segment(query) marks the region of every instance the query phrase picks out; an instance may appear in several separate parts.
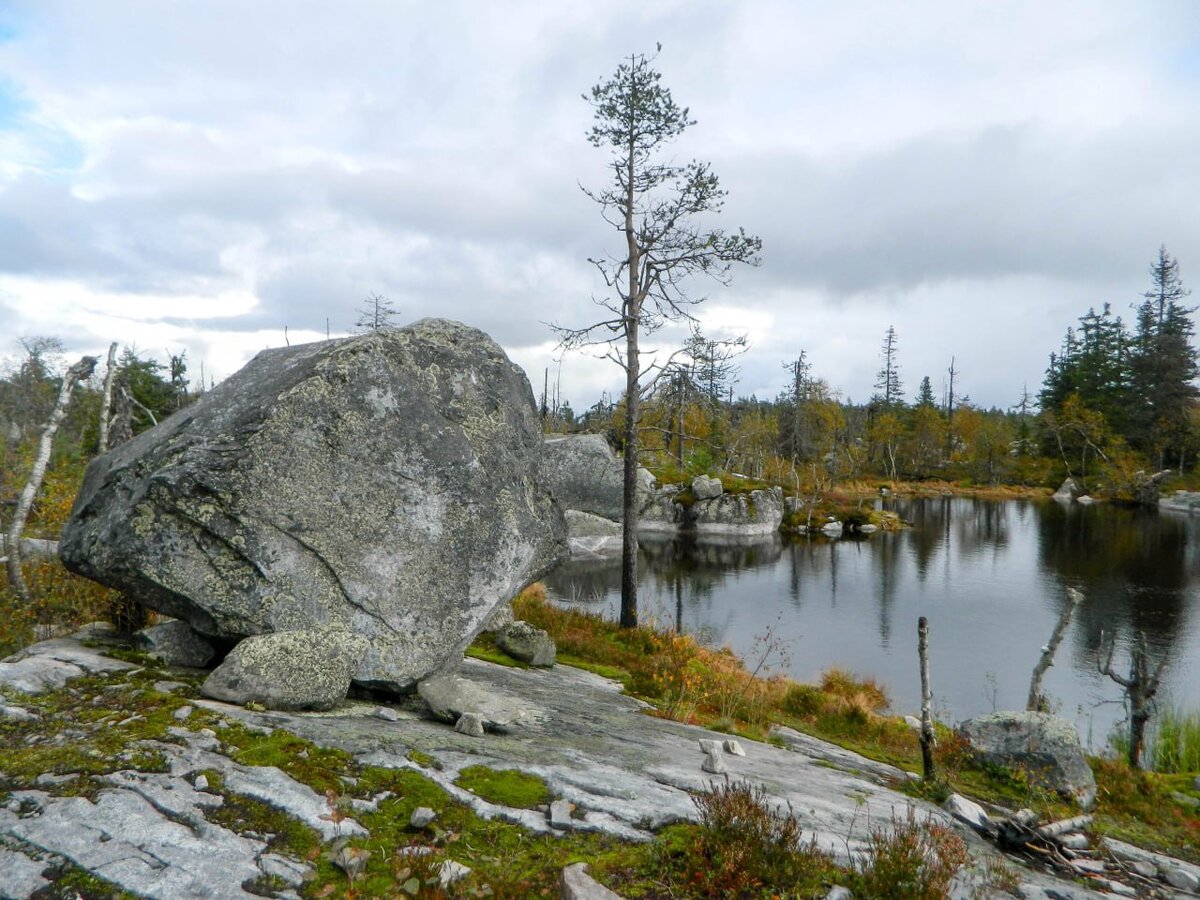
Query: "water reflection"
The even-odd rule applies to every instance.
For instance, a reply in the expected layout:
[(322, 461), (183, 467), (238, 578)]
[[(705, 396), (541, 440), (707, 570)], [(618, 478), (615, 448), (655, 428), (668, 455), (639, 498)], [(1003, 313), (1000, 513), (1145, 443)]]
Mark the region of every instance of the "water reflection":
[[(1102, 636), (1118, 639), (1118, 666), (1131, 638), (1144, 631), (1153, 653), (1171, 653), (1166, 682), (1176, 700), (1197, 704), (1188, 690), (1200, 668), (1200, 637), (1194, 613), (1200, 577), (1197, 522), (1181, 515), (1138, 512), (1099, 504), (1089, 507), (1030, 501), (988, 502), (940, 497), (886, 503), (915, 527), (862, 539), (737, 542), (686, 539), (646, 541), (642, 547), (639, 591), (643, 615), (751, 657), (758, 637), (771, 625), (791, 639), (792, 676), (808, 680), (835, 664), (877, 677), (889, 686), (897, 711), (914, 711), (919, 695), (915, 650), (917, 617), (928, 616), (932, 632), (935, 697), (944, 717), (954, 719), (1024, 703), (1031, 670), (1064, 605), (1066, 586), (1080, 588), (1087, 597), (1044, 684), (1064, 712), (1102, 740), (1121, 713), (1119, 707), (1101, 704), (1121, 694), (1095, 667)], [(615, 617), (619, 602), (620, 567), (616, 564), (563, 567), (547, 580), (552, 596), (598, 608)]]

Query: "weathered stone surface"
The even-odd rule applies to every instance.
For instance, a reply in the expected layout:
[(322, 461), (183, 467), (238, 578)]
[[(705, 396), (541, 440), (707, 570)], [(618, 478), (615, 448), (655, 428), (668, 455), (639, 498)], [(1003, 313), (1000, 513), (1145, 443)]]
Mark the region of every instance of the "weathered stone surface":
[(455, 723), (455, 732), (473, 737), (483, 737), (485, 733), (483, 718), (477, 713), (465, 712), (460, 715)]
[(497, 633), (515, 620), (511, 602), (502, 602), (494, 607), (485, 619), (480, 631), (488, 633)]
[(597, 882), (587, 874), (588, 864), (580, 862), (565, 866), (560, 875), (560, 900), (621, 900), (620, 896)]
[(27, 722), (37, 720), (39, 717), (34, 713), (22, 707), (6, 704), (0, 701), (0, 719), (7, 719), (19, 722)]
[(576, 510), (613, 520), (620, 520), (623, 515), (623, 463), (616, 458), (604, 437), (596, 433), (545, 437), (542, 464), (542, 481), (563, 508)]
[(71, 679), (89, 674), (97, 674), (135, 668), (132, 664), (113, 659), (104, 655), (102, 650), (84, 646), (77, 640), (68, 637), (41, 642), (24, 649), (0, 662), (0, 685), (25, 693), (36, 694), (59, 688)]
[(497, 635), (497, 645), (505, 652), (517, 659), (537, 667), (546, 667), (554, 665), (556, 654), (556, 647), (553, 640), (546, 631), (523, 621), (514, 621)]
[(180, 620), (174, 620), (142, 629), (138, 634), (148, 654), (171, 666), (202, 668), (210, 662), (216, 652), (212, 644), (185, 622)]
[(206, 696), (239, 704), (254, 702), (279, 710), (329, 710), (345, 699), (359, 660), (367, 646), (367, 640), (341, 630), (306, 630), (280, 632), (249, 637), (238, 644), (204, 682), (200, 691)]
[(1200, 878), (1191, 872), (1179, 867), (1174, 867), (1163, 872), (1163, 878), (1171, 886), (1178, 889), (1195, 893), (1200, 889)]
[(720, 744), (716, 745), (705, 751), (705, 758), (701, 765), (702, 771), (712, 774), (724, 774), (727, 770)]
[(1068, 477), (1053, 495), (1053, 499), (1060, 500), (1071, 500), (1083, 495), (1083, 490), (1079, 483), (1073, 478)]
[(721, 494), (710, 499), (695, 499), (688, 503), (678, 502), (681, 492), (680, 485), (669, 485), (651, 495), (643, 502), (638, 524), (639, 532), (655, 533), (694, 532), (699, 536), (752, 536), (769, 535), (777, 532), (782, 521), (784, 500), (781, 488)]
[(708, 500), (719, 497), (725, 491), (720, 479), (704, 475), (698, 475), (691, 481), (691, 490), (694, 497), (697, 501)]
[(547, 815), (549, 823), (552, 828), (561, 829), (566, 829), (572, 826), (571, 805), (566, 799), (557, 799), (550, 803)]
[(470, 874), (471, 870), (470, 868), (454, 860), (448, 860), (443, 862), (439, 868), (439, 883), (442, 888), (447, 888)]
[(835, 886), (825, 895), (825, 900), (852, 900), (853, 894), (849, 889), (843, 886)]
[(972, 754), (987, 763), (1025, 772), (1034, 782), (1053, 789), (1087, 807), (1094, 802), (1096, 790), (1095, 778), (1086, 760), (1074, 723), (1045, 713), (1029, 712), (998, 712), (970, 720), (959, 725), (959, 731), (970, 741)]
[(421, 806), (414, 809), (410, 817), (410, 827), (417, 829), (424, 829), (433, 822), (436, 817), (436, 812), (430, 808)]
[(67, 568), (135, 595), (144, 605), (184, 620), (206, 635), (238, 639), (254, 634), (322, 627), (343, 628), (369, 639), (354, 680), (370, 686), (402, 691), (464, 650), (492, 608), (550, 569), (565, 552), (564, 520), (538, 478), (542, 436), (528, 381), (496, 344), (478, 330), (441, 320), (423, 320), (413, 325), (337, 340), (262, 352), (245, 368), (163, 423), (92, 462), (59, 548)]
[(7, 850), (0, 845), (0, 897), (4, 900), (25, 900), (51, 883), (41, 875), (47, 866), (47, 861), (32, 859), (20, 852)]
[(744, 757), (746, 754), (745, 750), (737, 740), (730, 739), (726, 739), (721, 746), (724, 752), (734, 756)]
[(438, 675), (424, 680), (418, 686), (418, 693), (428, 706), (434, 716), (448, 722), (455, 722), (465, 713), (473, 713), (479, 716), (484, 726), (489, 729), (504, 728), (520, 724), (530, 716), (530, 711), (520, 699), (505, 692), (492, 690), (481, 684), (457, 674)]
[(967, 825), (978, 832), (987, 834), (992, 832), (993, 827), (989, 817), (984, 809), (978, 804), (956, 793), (950, 795), (942, 805), (942, 808), (957, 820)]
[(612, 520), (581, 511), (568, 509), (564, 512), (568, 530), (570, 551), (572, 558), (610, 558), (620, 555), (623, 547), (621, 522)]

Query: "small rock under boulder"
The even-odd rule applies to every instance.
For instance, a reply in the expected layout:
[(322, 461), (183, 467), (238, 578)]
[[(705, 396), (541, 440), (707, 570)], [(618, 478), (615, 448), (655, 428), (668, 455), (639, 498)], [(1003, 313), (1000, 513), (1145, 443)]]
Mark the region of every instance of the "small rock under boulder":
[(253, 702), (278, 710), (330, 710), (346, 699), (352, 678), (367, 644), (363, 638), (345, 631), (331, 630), (306, 630), (281, 632), (250, 637), (239, 643), (203, 683), (201, 691), (205, 696), (242, 705)]
[(504, 652), (516, 659), (538, 667), (554, 666), (556, 655), (556, 647), (554, 642), (546, 631), (523, 621), (518, 620), (511, 623), (497, 634), (497, 644)]
[(1094, 803), (1096, 788), (1094, 775), (1087, 761), (1074, 724), (1062, 718), (1039, 712), (998, 712), (963, 722), (958, 731), (970, 741), (972, 755), (986, 763), (1024, 772), (1035, 783), (1050, 788), (1088, 808)]
[(696, 500), (708, 500), (721, 496), (724, 490), (722, 483), (719, 478), (700, 475), (694, 478), (691, 483), (691, 490)]
[(156, 625), (147, 627), (136, 633), (147, 653), (169, 666), (201, 668), (207, 665), (217, 653), (212, 644), (185, 622), (180, 620), (173, 620)]
[(186, 621), (204, 635), (235, 641), (251, 635), (317, 628), (342, 628), (367, 639), (353, 678), (368, 687), (401, 692), (466, 649), (491, 609), (551, 569), (567, 553), (563, 517), (540, 480), (542, 436), (529, 382), (487, 334), (457, 323), (428, 318), (401, 329), (386, 328), (349, 338), (263, 351), (240, 371), (164, 422), (92, 461), (58, 549), (66, 568), (132, 595), (148, 607)]

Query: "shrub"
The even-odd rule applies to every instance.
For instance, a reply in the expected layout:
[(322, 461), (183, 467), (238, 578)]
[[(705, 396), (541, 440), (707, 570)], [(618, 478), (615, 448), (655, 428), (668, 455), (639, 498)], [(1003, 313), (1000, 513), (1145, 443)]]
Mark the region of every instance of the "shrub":
[(856, 896), (902, 900), (941, 900), (949, 895), (949, 888), (958, 870), (967, 862), (969, 855), (965, 844), (950, 828), (929, 818), (919, 819), (911, 805), (904, 819), (873, 831), (868, 842), (870, 850), (858, 860), (853, 891)]
[(799, 824), (788, 807), (786, 811), (772, 806), (762, 785), (753, 787), (744, 781), (714, 785), (710, 790), (693, 797), (700, 819), (691, 851), (693, 856), (691, 866), (693, 886), (700, 895), (737, 897), (755, 895), (764, 888), (786, 887), (797, 896), (808, 896), (807, 889), (818, 887), (835, 871), (832, 859), (812, 843), (803, 842)]

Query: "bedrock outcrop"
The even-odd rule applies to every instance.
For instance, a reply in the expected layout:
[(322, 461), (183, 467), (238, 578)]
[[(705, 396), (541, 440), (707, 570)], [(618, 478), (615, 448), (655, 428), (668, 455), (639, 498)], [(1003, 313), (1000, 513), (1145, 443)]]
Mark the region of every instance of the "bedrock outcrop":
[(62, 538), (60, 554), (66, 566), (225, 642), (273, 632), (325, 629), (353, 632), (367, 641), (353, 674), (356, 683), (401, 691), (460, 655), (494, 607), (552, 568), (566, 552), (564, 518), (540, 479), (541, 434), (530, 385), (521, 370), (482, 332), (451, 321), (427, 319), (403, 328), (262, 352), (238, 373), (156, 427), (92, 462)]

